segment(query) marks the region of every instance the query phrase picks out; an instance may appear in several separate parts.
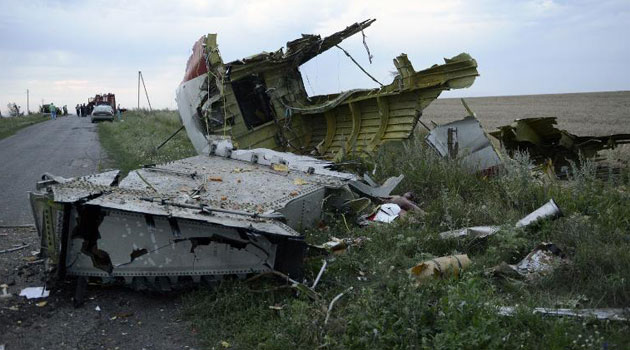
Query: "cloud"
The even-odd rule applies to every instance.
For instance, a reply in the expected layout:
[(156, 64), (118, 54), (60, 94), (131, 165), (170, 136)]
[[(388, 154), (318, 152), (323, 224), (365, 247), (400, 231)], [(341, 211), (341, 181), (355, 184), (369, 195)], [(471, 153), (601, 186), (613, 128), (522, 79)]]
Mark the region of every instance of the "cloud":
[[(219, 32), (219, 44), (224, 61), (229, 61), (260, 52), (276, 50), (303, 33), (330, 34), (352, 23), (368, 18), (378, 19), (365, 33), (370, 50), (376, 59), (369, 65), (360, 34), (342, 44), (370, 72), (385, 83), (391, 81), (392, 59), (402, 52), (407, 53), (416, 69), (421, 69), (464, 51), (471, 53), (479, 62), (482, 75), (471, 89), (455, 91), (446, 95), (492, 95), (630, 89), (630, 74), (625, 62), (630, 52), (625, 35), (625, 24), (630, 22), (630, 4), (623, 0), (527, 0), (505, 1), (495, 0), (389, 1), (287, 1), (279, 0), (257, 1), (168, 1), (164, 0), (26, 1), (4, 0), (0, 5), (0, 107), (12, 100), (25, 106), (25, 89), (31, 89), (31, 101), (52, 100), (59, 104), (74, 105), (99, 92), (114, 92), (123, 106), (132, 107), (137, 103), (137, 71), (143, 71), (152, 104), (156, 107), (175, 108), (174, 92), (181, 79), (192, 45), (200, 36), (210, 32)], [(302, 67), (309, 93), (327, 93), (355, 87), (374, 87), (374, 83), (362, 73), (338, 50), (334, 49)]]

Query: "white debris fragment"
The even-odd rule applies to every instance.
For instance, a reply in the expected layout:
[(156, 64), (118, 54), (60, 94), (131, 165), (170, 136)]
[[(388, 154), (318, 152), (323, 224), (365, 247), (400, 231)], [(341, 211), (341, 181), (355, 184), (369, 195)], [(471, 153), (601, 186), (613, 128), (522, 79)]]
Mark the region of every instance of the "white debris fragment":
[(0, 299), (6, 298), (10, 298), (12, 295), (7, 291), (8, 287), (8, 285), (7, 284), (4, 284), (0, 285)]
[(31, 299), (44, 298), (48, 297), (50, 291), (45, 289), (45, 287), (29, 287), (22, 289), (19, 295), (21, 296), (25, 296), (27, 299)]
[(373, 221), (388, 223), (390, 223), (398, 217), (401, 211), (401, 209), (399, 205), (391, 203), (387, 203), (381, 205), (373, 218)]
[(531, 252), (521, 261), (517, 265), (513, 266), (517, 272), (525, 276), (525, 275), (537, 273), (542, 274), (550, 272), (561, 260), (559, 251), (555, 245), (544, 243), (537, 247)]
[[(546, 308), (538, 307), (531, 310), (535, 314), (540, 314), (552, 316), (565, 316), (581, 318), (595, 318), (600, 320), (627, 321), (630, 309), (613, 308), (591, 309), (577, 309), (555, 308)], [(498, 314), (502, 316), (513, 316), (516, 312), (516, 308), (511, 306), (503, 306), (498, 308)]]
[(477, 238), (483, 238), (491, 235), (495, 233), (500, 230), (500, 226), (475, 226), (473, 227), (468, 227), (460, 229), (443, 232), (439, 234), (442, 239), (458, 238), (460, 237), (467, 236)]
[(562, 216), (562, 212), (553, 199), (552, 199), (539, 208), (525, 217), (520, 220), (516, 223), (515, 227), (525, 227), (530, 225), (538, 221), (551, 218)]
[(95, 308), (95, 311), (100, 312), (101, 310), (100, 306), (97, 305)]

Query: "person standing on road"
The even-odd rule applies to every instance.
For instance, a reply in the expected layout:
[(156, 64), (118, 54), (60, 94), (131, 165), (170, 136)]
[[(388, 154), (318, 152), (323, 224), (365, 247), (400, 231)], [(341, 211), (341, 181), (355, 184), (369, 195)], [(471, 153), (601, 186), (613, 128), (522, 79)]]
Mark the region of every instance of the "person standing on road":
[(50, 103), (49, 108), (51, 116), (51, 120), (55, 120), (56, 118), (56, 108), (53, 103)]
[(121, 111), (120, 104), (118, 104), (116, 112), (117, 112), (117, 117), (119, 122), (121, 119)]
[(75, 107), (77, 117), (80, 117), (80, 112), (79, 105), (78, 103)]

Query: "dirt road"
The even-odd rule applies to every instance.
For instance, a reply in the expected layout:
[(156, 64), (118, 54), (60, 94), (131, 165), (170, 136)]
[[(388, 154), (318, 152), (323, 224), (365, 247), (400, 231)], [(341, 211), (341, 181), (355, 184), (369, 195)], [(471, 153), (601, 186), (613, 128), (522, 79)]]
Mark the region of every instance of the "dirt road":
[(97, 171), (105, 158), (105, 154), (99, 143), (96, 126), (90, 122), (90, 118), (81, 118), (71, 115), (33, 125), (19, 131), (13, 136), (0, 140), (0, 211), (0, 226), (32, 224), (33, 220), (26, 192), (35, 189), (35, 184), (44, 172), (49, 172), (55, 175), (66, 177), (85, 175)]
[[(187, 322), (182, 321), (181, 306), (181, 295), (176, 294), (162, 295), (137, 292), (121, 287), (88, 286), (84, 305), (74, 309), (72, 301), (74, 286), (72, 281), (64, 281), (51, 288), (51, 294), (48, 298), (27, 300), (26, 298), (17, 296), (24, 287), (44, 286), (45, 275), (44, 266), (33, 253), (40, 248), (35, 228), (0, 228), (0, 251), (31, 244), (20, 250), (0, 254), (0, 284), (8, 284), (8, 293), (13, 295), (9, 297), (0, 297), (0, 349), (3, 344), (7, 350), (48, 349), (144, 349), (149, 350), (196, 349), (196, 341), (191, 329)], [(36, 305), (45, 300), (45, 305)]]
[[(85, 304), (79, 308), (74, 308), (72, 301), (74, 289), (73, 281), (64, 281), (52, 288), (50, 298), (31, 300), (17, 296), (24, 287), (44, 286), (46, 278), (43, 265), (34, 254), (39, 250), (40, 245), (35, 229), (27, 227), (9, 228), (1, 226), (32, 224), (32, 216), (26, 192), (33, 189), (42, 173), (47, 172), (66, 177), (80, 176), (98, 171), (102, 167), (106, 157), (98, 141), (96, 125), (91, 123), (89, 118), (70, 116), (41, 123), (20, 131), (13, 136), (0, 140), (0, 214), (0, 285), (7, 284), (10, 297), (0, 297), (0, 346), (8, 350), (23, 349), (194, 349), (195, 341), (189, 326), (181, 320), (181, 295), (155, 295), (137, 292), (121, 287), (104, 287), (88, 286)], [(25, 248), (8, 252), (2, 251), (29, 244)], [(36, 304), (44, 300), (46, 305)]]

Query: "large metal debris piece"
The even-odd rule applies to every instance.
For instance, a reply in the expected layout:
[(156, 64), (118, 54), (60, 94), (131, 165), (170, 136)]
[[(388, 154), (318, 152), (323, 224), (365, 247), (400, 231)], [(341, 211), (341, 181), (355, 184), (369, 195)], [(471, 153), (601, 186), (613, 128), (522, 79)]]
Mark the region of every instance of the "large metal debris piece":
[[(531, 310), (535, 314), (540, 314), (548, 316), (556, 316), (560, 317), (564, 316), (585, 319), (609, 320), (614, 321), (626, 321), (630, 320), (630, 309), (626, 308), (611, 308), (589, 309), (579, 309), (557, 308), (548, 308), (538, 307)], [(504, 316), (512, 316), (516, 314), (518, 308), (510, 306), (503, 306), (498, 308), (498, 314)]]
[(368, 20), (352, 25), (343, 30), (323, 38), (318, 35), (305, 35), (287, 43), (286, 48), (271, 52), (263, 52), (240, 60), (224, 63), (219, 52), (216, 33), (205, 35), (194, 44), (184, 78), (176, 93), (179, 112), (190, 139), (199, 154), (208, 154), (213, 139), (228, 136), (242, 149), (265, 148), (338, 160), (348, 153), (359, 155), (372, 152), (380, 145), (388, 141), (405, 139), (409, 137), (424, 109), (445, 90), (470, 87), (478, 75), (476, 62), (470, 55), (463, 53), (425, 70), (416, 71), (404, 53), (393, 60), (398, 73), (390, 84), (372, 89), (356, 89), (328, 95), (308, 96), (299, 70), (299, 66), (371, 25), (375, 20)]
[(123, 180), (116, 171), (69, 179), (46, 175), (38, 187), (42, 192), (30, 194), (36, 225), (41, 238), (43, 255), (61, 277), (68, 275), (120, 279), (137, 288), (167, 289), (183, 280), (194, 282), (217, 279), (225, 275), (243, 275), (275, 270), (296, 278), (300, 277), (305, 244), (301, 229), (315, 225), (322, 214), (324, 198), (348, 191), (347, 182), (355, 179), (355, 175), (329, 170), (331, 163), (309, 157), (263, 149), (237, 150), (227, 141), (210, 144), (211, 155), (193, 157), (131, 171)]
[(556, 117), (547, 117), (543, 118), (533, 118), (519, 119), (510, 125), (503, 126), (489, 134), (496, 138), (507, 151), (511, 155), (518, 151), (527, 151), (534, 162), (538, 164), (543, 164), (550, 160), (557, 170), (571, 162), (579, 163), (580, 157), (587, 158), (596, 158), (600, 150), (613, 149), (618, 145), (630, 143), (630, 134), (616, 134), (604, 136), (578, 136), (556, 127), (557, 121)]
[(464, 167), (475, 173), (482, 173), (487, 174), (492, 173), (500, 166), (502, 162), (497, 152), (484, 131), (474, 112), (471, 111), (463, 98), (462, 103), (469, 113), (464, 119), (437, 126), (430, 131), (425, 140), (441, 157), (459, 160)]

